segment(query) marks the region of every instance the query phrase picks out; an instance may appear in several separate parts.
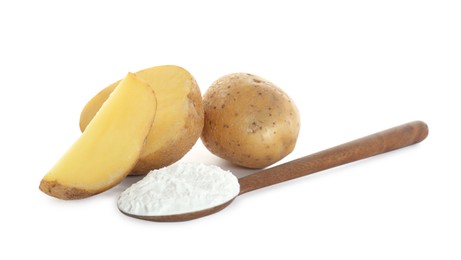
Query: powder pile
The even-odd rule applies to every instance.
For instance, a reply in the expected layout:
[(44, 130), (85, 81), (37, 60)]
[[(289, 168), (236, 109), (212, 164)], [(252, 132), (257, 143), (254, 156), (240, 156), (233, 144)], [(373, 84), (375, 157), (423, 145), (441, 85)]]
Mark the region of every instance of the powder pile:
[(133, 184), (120, 195), (118, 202), (118, 206), (120, 210), (126, 213), (142, 216), (151, 216), (172, 215), (198, 211), (220, 205), (228, 201), (237, 196), (240, 190), (238, 180), (231, 172), (223, 170), (217, 166), (186, 162), (181, 162), (161, 169), (152, 171), (141, 180)]

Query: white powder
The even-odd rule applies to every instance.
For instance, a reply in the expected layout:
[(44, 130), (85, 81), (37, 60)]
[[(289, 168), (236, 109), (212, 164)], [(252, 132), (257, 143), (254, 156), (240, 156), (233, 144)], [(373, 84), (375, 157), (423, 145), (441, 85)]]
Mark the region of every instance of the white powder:
[(186, 163), (182, 162), (157, 170), (152, 171), (141, 180), (133, 184), (120, 195), (118, 202), (118, 206), (120, 210), (126, 213), (142, 216), (151, 216), (172, 215), (197, 211), (220, 205), (228, 201), (237, 196), (240, 190), (238, 180), (231, 172), (223, 170), (216, 166), (193, 163)]

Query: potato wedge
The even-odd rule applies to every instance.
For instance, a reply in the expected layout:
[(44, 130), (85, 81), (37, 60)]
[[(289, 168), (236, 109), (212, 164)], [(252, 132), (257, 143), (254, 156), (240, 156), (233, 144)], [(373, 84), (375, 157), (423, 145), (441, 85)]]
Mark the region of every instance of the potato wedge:
[(39, 189), (48, 195), (63, 199), (81, 199), (105, 191), (119, 183), (132, 170), (138, 159), (155, 117), (156, 109), (156, 98), (151, 86), (144, 81), (139, 79), (130, 72), (117, 86), (80, 137), (46, 175), (41, 181)]
[[(130, 175), (143, 175), (154, 169), (158, 169), (169, 165), (181, 159), (193, 146), (199, 138), (203, 127), (204, 114), (203, 109), (201, 92), (193, 76), (186, 70), (180, 67), (171, 65), (153, 67), (139, 71), (135, 74), (150, 84), (156, 94), (158, 107), (157, 105), (156, 117), (141, 154), (139, 160)], [(118, 83), (114, 83), (104, 89), (89, 101), (81, 113), (80, 122), (80, 127), (83, 132), (88, 124)]]

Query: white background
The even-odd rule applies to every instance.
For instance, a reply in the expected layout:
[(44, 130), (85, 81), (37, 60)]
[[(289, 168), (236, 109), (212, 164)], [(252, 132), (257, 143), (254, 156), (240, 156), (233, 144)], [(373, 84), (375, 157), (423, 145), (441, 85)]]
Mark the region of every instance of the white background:
[[(23, 259), (28, 255), (49, 259), (251, 259), (457, 259), (461, 259), (461, 236), (460, 97), (456, 91), (461, 85), (461, 5), (459, 1), (390, 0), (386, 1), (288, 1), (97, 1), (1, 1), (0, 6), (0, 110), (2, 123), (0, 141), (2, 186), (0, 200), (2, 215), (0, 225), (1, 259)], [(41, 178), (80, 134), (78, 124), (80, 111), (93, 94), (128, 73), (165, 63), (183, 66), (194, 75), (203, 93), (214, 80), (228, 73), (250, 72), (270, 80), (286, 91), (295, 101), (301, 113), (302, 128), (296, 148), (283, 162), (409, 121), (424, 120), (430, 127), (429, 137), (418, 145), (243, 195), (227, 208), (217, 214), (192, 221), (179, 223), (156, 223), (129, 218), (121, 214), (116, 207), (117, 195), (137, 178), (131, 178), (105, 193), (79, 201), (60, 201), (44, 194), (37, 189)], [(228, 169), (232, 167), (210, 154), (199, 142), (183, 160), (217, 164)], [(241, 176), (252, 171), (233, 169), (236, 175)]]

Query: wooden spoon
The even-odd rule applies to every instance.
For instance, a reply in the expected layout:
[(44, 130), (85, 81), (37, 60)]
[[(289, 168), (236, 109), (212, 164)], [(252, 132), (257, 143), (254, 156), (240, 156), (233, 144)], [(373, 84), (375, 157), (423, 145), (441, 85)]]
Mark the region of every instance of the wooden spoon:
[(137, 218), (151, 221), (170, 222), (191, 220), (212, 214), (221, 210), (227, 206), (238, 196), (251, 191), (282, 182), (314, 173), (348, 163), (408, 146), (420, 142), (426, 138), (428, 134), (428, 127), (424, 122), (418, 121), (414, 121), (346, 143), (277, 166), (257, 172), (239, 179), (240, 188), (240, 192), (237, 196), (225, 203), (214, 207), (198, 211), (174, 215), (154, 216), (140, 216), (122, 212), (126, 215)]

